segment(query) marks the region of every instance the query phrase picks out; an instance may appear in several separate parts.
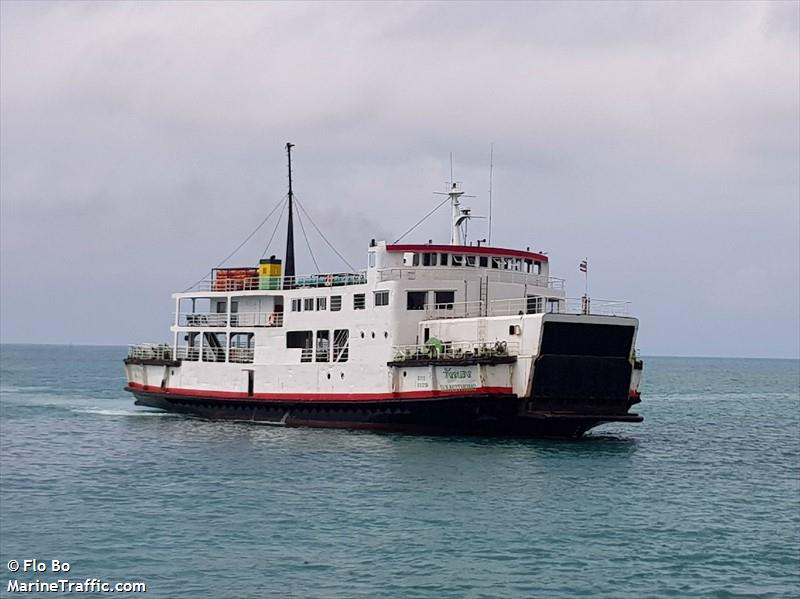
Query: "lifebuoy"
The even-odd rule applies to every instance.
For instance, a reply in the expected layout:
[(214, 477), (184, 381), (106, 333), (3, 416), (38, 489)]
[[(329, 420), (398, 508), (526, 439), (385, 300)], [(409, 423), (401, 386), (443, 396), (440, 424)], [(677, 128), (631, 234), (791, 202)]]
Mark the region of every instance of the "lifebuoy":
[(333, 276), (332, 274), (328, 274), (326, 277), (325, 282), (325, 286), (330, 287), (333, 285)]

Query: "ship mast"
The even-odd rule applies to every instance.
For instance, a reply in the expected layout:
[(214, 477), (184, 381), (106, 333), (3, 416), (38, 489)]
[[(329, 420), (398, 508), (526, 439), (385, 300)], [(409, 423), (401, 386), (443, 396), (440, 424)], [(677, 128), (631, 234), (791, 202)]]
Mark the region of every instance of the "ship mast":
[(448, 194), (451, 202), (451, 215), (452, 221), (450, 241), (450, 245), (463, 245), (462, 232), (461, 224), (465, 219), (461, 209), (460, 198), (464, 193), (455, 182), (451, 182)]
[(286, 146), (288, 161), (288, 177), (289, 181), (288, 198), (288, 227), (286, 241), (286, 247), (284, 277), (291, 277), (290, 281), (292, 281), (295, 275), (294, 245), (293, 238), (293, 201), (292, 178), (291, 155), (291, 148), (295, 145), (287, 141)]

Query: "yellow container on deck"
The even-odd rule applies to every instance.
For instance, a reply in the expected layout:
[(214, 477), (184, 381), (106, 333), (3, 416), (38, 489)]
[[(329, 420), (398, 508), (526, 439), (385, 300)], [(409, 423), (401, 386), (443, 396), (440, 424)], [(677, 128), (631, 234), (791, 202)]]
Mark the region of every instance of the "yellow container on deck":
[(281, 260), (276, 258), (273, 254), (269, 259), (261, 259), (259, 265), (259, 288), (263, 290), (281, 289)]

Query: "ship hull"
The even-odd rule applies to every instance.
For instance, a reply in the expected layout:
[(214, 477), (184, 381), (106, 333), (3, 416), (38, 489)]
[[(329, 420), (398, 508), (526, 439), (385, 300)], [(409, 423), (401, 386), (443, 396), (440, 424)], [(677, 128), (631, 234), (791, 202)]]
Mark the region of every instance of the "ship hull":
[(294, 427), (338, 428), (395, 431), (429, 434), (507, 435), (537, 437), (578, 438), (593, 427), (610, 422), (642, 422), (642, 416), (618, 409), (599, 412), (590, 408), (579, 411), (564, 409), (552, 400), (548, 402), (547, 410), (536, 410), (533, 402), (510, 395), (472, 395), (372, 401), (306, 401), (223, 398), (142, 390), (128, 387), (139, 405), (208, 419), (240, 421)]

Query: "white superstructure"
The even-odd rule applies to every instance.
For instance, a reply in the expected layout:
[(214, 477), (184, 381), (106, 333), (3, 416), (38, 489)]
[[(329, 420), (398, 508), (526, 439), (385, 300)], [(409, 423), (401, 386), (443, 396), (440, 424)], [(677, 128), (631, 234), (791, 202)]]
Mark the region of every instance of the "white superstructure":
[[(319, 273), (306, 276), (280, 275), (280, 260), (271, 259), (272, 276), (264, 277), (252, 269), (215, 269), (211, 278), (182, 293), (175, 293), (171, 344), (132, 346), (126, 364), (130, 391), (176, 398), (189, 397), (276, 402), (380, 402), (474, 395), (525, 399), (524, 408), (535, 412), (534, 371), (544, 343), (543, 332), (548, 322), (567, 330), (572, 326), (624, 327), (630, 331), (629, 348), (614, 358), (635, 365), (634, 343), (637, 321), (627, 316), (627, 303), (566, 297), (563, 279), (551, 276), (548, 256), (530, 251), (463, 245), (462, 224), (470, 215), (460, 207), (461, 189), (454, 184), (448, 192), (451, 202), (451, 245), (369, 243), (364, 271), (352, 273)], [(626, 396), (637, 397), (639, 366), (629, 376)], [(556, 354), (572, 351), (555, 349)]]

